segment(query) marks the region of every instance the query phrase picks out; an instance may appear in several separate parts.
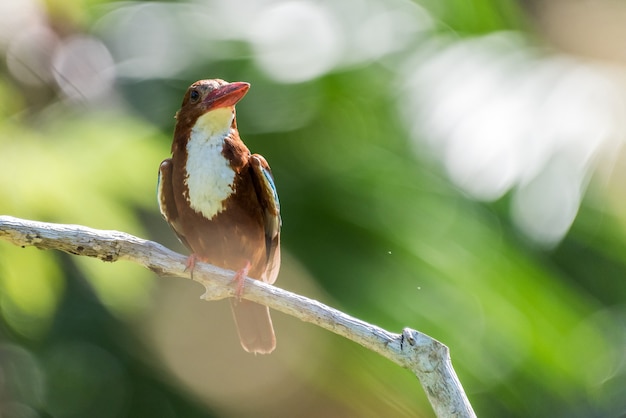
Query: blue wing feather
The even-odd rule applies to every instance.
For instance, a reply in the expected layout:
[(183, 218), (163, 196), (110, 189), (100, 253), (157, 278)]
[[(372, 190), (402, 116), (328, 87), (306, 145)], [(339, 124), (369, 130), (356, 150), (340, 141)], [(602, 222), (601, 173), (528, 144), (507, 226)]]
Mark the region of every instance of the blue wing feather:
[(277, 277), (280, 264), (280, 230), (282, 223), (280, 215), (280, 205), (277, 191), (269, 165), (261, 155), (255, 154), (250, 157), (251, 173), (255, 187), (256, 193), (263, 212), (266, 245), (267, 265), (263, 280), (269, 283), (273, 283)]

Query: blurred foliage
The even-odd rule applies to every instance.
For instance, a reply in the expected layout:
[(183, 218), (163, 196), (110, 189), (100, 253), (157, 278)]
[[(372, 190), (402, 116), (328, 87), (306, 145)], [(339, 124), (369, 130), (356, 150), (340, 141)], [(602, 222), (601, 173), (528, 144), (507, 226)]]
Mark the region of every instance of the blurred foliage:
[[(104, 93), (54, 72), (27, 82), (12, 63), (11, 46), (4, 33), (5, 64), (0, 72), (0, 213), (26, 218), (124, 231), (156, 240), (183, 252), (159, 214), (155, 198), (156, 174), (160, 161), (168, 156), (175, 114), (186, 86), (197, 79), (214, 77), (250, 81), (253, 89), (237, 107), (240, 133), (252, 151), (263, 154), (272, 166), (281, 199), (285, 264), (277, 285), (318, 298), (357, 317), (397, 332), (409, 325), (449, 345), (454, 365), (478, 416), (617, 417), (626, 413), (624, 354), (626, 243), (623, 192), (608, 179), (605, 186), (592, 185), (568, 234), (551, 247), (539, 245), (520, 230), (509, 214), (513, 191), (492, 202), (478, 202), (451, 183), (427, 140), (417, 142), (402, 119), (400, 96), (405, 90), (396, 73), (410, 52), (390, 47), (380, 59), (328, 54), (328, 67), (296, 83), (284, 82), (255, 57), (260, 47), (239, 37), (249, 28), (238, 28), (228, 1), (119, 3), (102, 0), (75, 2), (48, 0), (44, 8), (29, 10), (55, 34), (55, 43), (81, 35), (104, 39), (119, 73), (114, 80), (104, 75), (89, 83), (102, 83)], [(122, 262), (112, 264), (0, 243), (0, 416), (5, 417), (86, 417), (337, 416), (433, 416), (419, 383), (409, 372), (347, 341), (275, 314), (279, 349), (269, 357), (255, 358), (240, 352), (227, 308), (197, 300), (202, 291), (191, 283), (154, 278), (151, 273)], [(484, 0), (417, 3), (374, 1), (365, 2), (375, 18), (392, 10), (407, 17), (430, 16), (432, 25), (404, 45), (408, 48), (444, 32), (459, 38), (510, 29), (537, 38), (520, 2)], [(157, 29), (179, 36), (176, 59), (155, 56), (145, 62), (146, 76), (137, 76), (122, 48), (153, 51), (138, 38), (119, 40), (107, 27), (153, 31), (158, 18), (167, 24)], [(263, 2), (238, 9), (235, 18), (274, 7)], [(181, 14), (157, 15), (156, 3)], [(203, 16), (191, 7), (200, 3), (210, 12)], [(335, 16), (333, 30), (349, 32)], [(230, 16), (226, 30), (215, 16)], [(67, 84), (82, 92), (77, 100)]]

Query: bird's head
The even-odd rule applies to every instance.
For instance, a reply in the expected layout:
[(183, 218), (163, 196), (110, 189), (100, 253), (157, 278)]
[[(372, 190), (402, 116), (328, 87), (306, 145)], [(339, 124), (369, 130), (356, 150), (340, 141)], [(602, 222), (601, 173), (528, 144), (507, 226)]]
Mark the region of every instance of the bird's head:
[(230, 83), (220, 79), (210, 79), (195, 82), (187, 90), (180, 109), (176, 114), (177, 126), (176, 130), (180, 133), (194, 129), (205, 129), (213, 133), (229, 130), (234, 121), (235, 111), (235, 104), (240, 101), (249, 89), (250, 84), (245, 82), (234, 82)]

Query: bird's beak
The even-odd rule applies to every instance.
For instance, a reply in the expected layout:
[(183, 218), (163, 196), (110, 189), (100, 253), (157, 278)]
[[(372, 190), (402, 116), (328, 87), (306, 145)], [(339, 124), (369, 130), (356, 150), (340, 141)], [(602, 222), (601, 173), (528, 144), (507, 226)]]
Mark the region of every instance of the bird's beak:
[(212, 91), (204, 100), (207, 110), (212, 110), (235, 105), (239, 101), (240, 101), (250, 88), (250, 84), (246, 82), (233, 82), (222, 86)]

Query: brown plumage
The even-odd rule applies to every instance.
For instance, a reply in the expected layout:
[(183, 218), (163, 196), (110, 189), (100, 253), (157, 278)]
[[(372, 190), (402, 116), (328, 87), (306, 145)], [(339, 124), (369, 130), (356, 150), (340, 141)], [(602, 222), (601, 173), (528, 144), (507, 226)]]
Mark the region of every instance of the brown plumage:
[[(191, 85), (186, 93), (181, 107), (176, 116), (177, 121), (172, 148), (172, 157), (162, 162), (159, 175), (159, 205), (162, 214), (182, 242), (198, 259), (228, 269), (239, 271), (249, 266), (248, 276), (271, 284), (277, 279), (280, 263), (280, 222), (279, 205), (270, 168), (265, 159), (256, 153), (252, 155), (240, 138), (236, 124), (234, 106), (245, 94), (250, 86), (246, 83), (228, 83), (222, 80), (201, 80)], [(275, 338), (268, 307), (244, 300), (231, 300), (232, 308), (243, 349), (256, 353), (270, 353), (275, 347)]]

